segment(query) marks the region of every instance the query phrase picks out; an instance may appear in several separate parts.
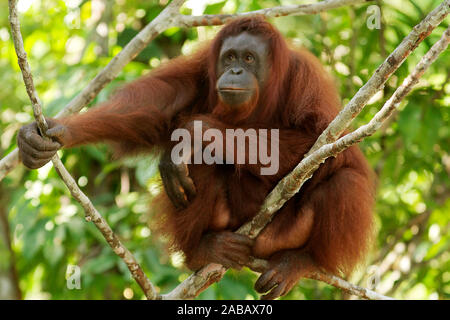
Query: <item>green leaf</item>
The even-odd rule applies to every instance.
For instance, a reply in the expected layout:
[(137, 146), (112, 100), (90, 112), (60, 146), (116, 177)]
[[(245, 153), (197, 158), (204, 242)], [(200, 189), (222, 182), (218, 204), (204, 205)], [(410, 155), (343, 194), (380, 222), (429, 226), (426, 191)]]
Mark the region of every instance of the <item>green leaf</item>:
[(216, 4), (211, 4), (207, 6), (204, 12), (204, 14), (220, 14), (222, 10), (222, 9), (226, 3), (226, 1), (221, 1), (223, 2), (214, 3)]

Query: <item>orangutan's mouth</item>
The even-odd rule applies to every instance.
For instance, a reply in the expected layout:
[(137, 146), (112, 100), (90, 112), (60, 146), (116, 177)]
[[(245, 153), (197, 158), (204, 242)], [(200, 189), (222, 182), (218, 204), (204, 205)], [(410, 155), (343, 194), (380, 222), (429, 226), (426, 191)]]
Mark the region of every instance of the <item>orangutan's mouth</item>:
[(250, 91), (250, 90), (242, 88), (232, 87), (222, 87), (224, 88), (219, 88), (219, 91), (222, 92), (246, 92)]

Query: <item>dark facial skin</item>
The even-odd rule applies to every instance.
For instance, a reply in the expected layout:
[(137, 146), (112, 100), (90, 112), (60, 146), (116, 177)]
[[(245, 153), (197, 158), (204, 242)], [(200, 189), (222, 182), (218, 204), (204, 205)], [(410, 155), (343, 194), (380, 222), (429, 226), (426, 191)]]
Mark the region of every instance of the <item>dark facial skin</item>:
[(249, 33), (245, 32), (236, 36), (230, 37), (223, 42), (218, 61), (217, 70), (218, 74), (217, 87), (219, 98), (227, 105), (233, 107), (237, 107), (250, 101), (254, 94), (257, 87), (262, 88), (266, 80), (269, 69), (269, 46), (266, 40), (259, 36), (252, 35)]

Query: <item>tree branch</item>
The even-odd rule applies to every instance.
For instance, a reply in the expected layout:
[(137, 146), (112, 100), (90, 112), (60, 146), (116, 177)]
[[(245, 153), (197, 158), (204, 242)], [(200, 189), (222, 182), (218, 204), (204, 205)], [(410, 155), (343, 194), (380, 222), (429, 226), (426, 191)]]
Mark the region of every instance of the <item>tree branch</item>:
[[(129, 269), (133, 277), (142, 289), (148, 299), (154, 299), (158, 297), (156, 290), (147, 277), (134, 257), (129, 250), (125, 248), (119, 239), (113, 232), (105, 220), (99, 213), (85, 194), (80, 189), (73, 178), (68, 172), (57, 155), (52, 158), (53, 165), (73, 196), (81, 205), (84, 209), (87, 221), (92, 221), (97, 227), (113, 250), (125, 263)], [(17, 13), (17, 0), (9, 0), (9, 18), (14, 45), (18, 59), (18, 63), (20, 67), (27, 92), (32, 104), (34, 116), (36, 120), (41, 133), (44, 137), (48, 127), (45, 119), (42, 113), (41, 103), (39, 99), (34, 85), (30, 67), (27, 61), (27, 55), (24, 49), (22, 36), (20, 30), (20, 25)]]
[(355, 95), (321, 135), (320, 136), (307, 155), (315, 151), (325, 144), (336, 141), (353, 120), (360, 112), (374, 94), (383, 88), (385, 83), (388, 79), (398, 68), (409, 55), (445, 18), (449, 14), (450, 0), (444, 0), (440, 5), (431, 12), (418, 24), (413, 29), (410, 33), (397, 47), (375, 71), (375, 72), (363, 87), (361, 87)]
[(333, 275), (320, 272), (317, 272), (312, 275), (308, 278), (321, 281), (340, 289), (348, 294), (358, 296), (364, 299), (369, 300), (394, 300), (393, 298), (380, 294), (372, 290), (362, 287), (353, 284)]
[(280, 6), (248, 12), (233, 14), (203, 15), (197, 16), (187, 15), (181, 16), (176, 21), (178, 27), (191, 27), (204, 26), (221, 25), (239, 17), (246, 17), (250, 16), (263, 15), (268, 18), (292, 15), (301, 15), (314, 14), (344, 6), (359, 4), (372, 1), (373, 0), (327, 0), (312, 4), (292, 5)]

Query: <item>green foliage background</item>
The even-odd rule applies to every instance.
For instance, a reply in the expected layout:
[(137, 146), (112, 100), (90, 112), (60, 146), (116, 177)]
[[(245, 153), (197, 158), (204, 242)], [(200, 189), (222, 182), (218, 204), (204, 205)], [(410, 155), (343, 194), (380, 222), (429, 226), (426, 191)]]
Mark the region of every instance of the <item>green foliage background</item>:
[[(367, 261), (367, 267), (353, 276), (352, 281), (397, 298), (446, 299), (450, 298), (450, 125), (450, 55), (447, 50), (430, 69), (390, 122), (361, 146), (379, 177), (376, 210), (378, 234), (377, 247)], [(142, 299), (143, 295), (132, 279), (125, 265), (112, 251), (93, 224), (84, 221), (82, 208), (75, 202), (51, 166), (29, 172), (21, 165), (0, 183), (0, 298), (51, 299)], [(55, 115), (111, 60), (132, 37), (161, 11), (167, 1), (161, 0), (34, 1), (22, 0), (19, 4), (24, 41), (36, 86), (48, 116)], [(149, 199), (158, 192), (157, 159), (151, 156), (119, 161), (112, 160), (108, 146), (98, 145), (60, 151), (63, 162), (129, 249), (134, 253), (153, 283), (165, 294), (190, 274), (182, 265), (179, 255), (169, 255), (164, 249), (164, 240), (151, 232), (148, 226)], [(382, 10), (382, 29), (367, 28), (367, 5), (337, 9), (319, 15), (278, 18), (271, 20), (295, 46), (305, 46), (318, 56), (337, 81), (344, 105), (369, 78), (375, 69), (425, 15), (439, 4), (438, 0), (397, 0), (376, 3)], [(32, 109), (21, 78), (9, 30), (7, 6), (4, 0), (0, 12), (0, 155), (4, 156), (14, 148), (17, 129), (32, 120)], [(92, 105), (105, 100), (115, 88), (146, 73), (164, 61), (180, 54), (190, 54), (202, 40), (212, 39), (218, 27), (188, 29), (171, 28), (158, 37), (99, 94)], [(368, 122), (449, 24), (448, 18), (420, 45), (355, 121), (353, 128)], [(258, 299), (253, 289), (257, 274), (244, 270), (228, 272), (224, 279), (201, 294), (202, 299)], [(298, 2), (294, 1), (213, 0), (209, 1), (191, 1), (182, 8), (184, 13), (225, 13), (242, 12)], [(336, 289), (315, 281), (303, 280), (285, 299), (332, 299), (349, 298)], [(81, 290), (69, 290), (66, 285), (66, 272), (69, 264), (81, 266)]]

